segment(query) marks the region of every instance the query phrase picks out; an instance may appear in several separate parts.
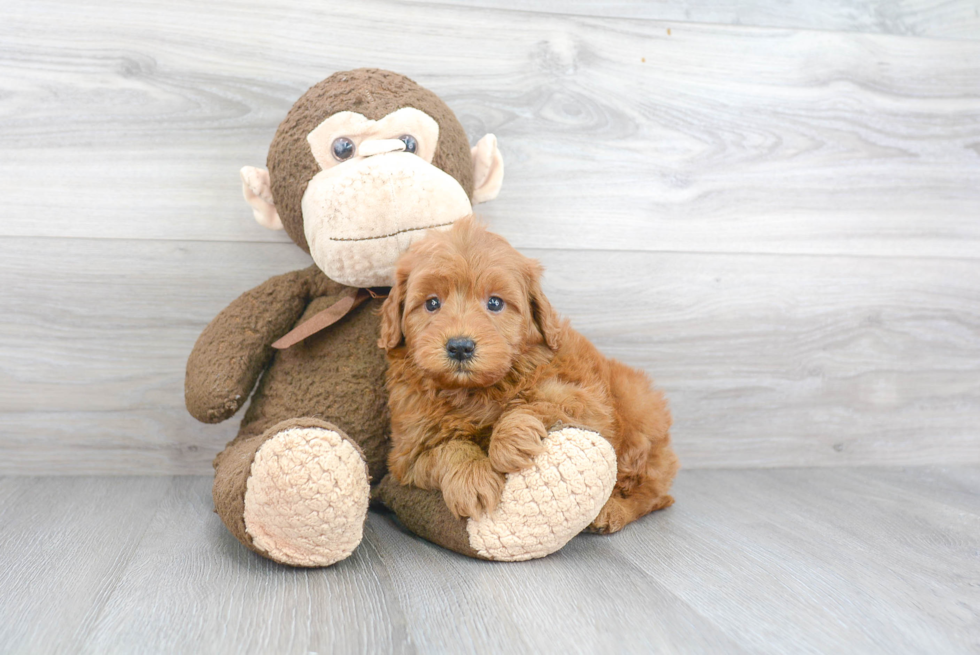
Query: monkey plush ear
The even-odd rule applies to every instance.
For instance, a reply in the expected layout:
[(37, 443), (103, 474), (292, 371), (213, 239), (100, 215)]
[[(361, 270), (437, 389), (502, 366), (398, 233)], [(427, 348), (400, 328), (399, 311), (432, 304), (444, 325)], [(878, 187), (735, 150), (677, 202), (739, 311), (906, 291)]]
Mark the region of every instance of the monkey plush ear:
[(492, 200), (497, 196), (501, 187), (504, 171), (504, 166), (502, 156), (498, 148), (496, 137), (492, 134), (486, 134), (471, 150), (474, 167), (474, 188), (471, 201), (475, 204)]
[(272, 230), (280, 230), (284, 229), (281, 219), (275, 207), (271, 192), (270, 176), (267, 170), (246, 166), (239, 171), (243, 187), (243, 194), (246, 200), (252, 208), (256, 221), (262, 226)]

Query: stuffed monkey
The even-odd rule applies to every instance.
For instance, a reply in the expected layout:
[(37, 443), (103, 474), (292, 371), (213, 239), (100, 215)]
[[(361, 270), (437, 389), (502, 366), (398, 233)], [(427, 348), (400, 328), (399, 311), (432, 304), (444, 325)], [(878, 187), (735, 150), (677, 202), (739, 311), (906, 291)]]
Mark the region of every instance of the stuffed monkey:
[(260, 225), (283, 230), (314, 260), (309, 268), (274, 277), (236, 299), (205, 328), (188, 359), (185, 384), (186, 405), (193, 417), (210, 424), (230, 418), (252, 397), (237, 436), (216, 458), (213, 494), (217, 514), (243, 545), (274, 561), (296, 566), (326, 566), (348, 557), (360, 542), (370, 499), (389, 507), (413, 533), (458, 552), (483, 559), (517, 560), (543, 556), (557, 550), (592, 521), (611, 492), (617, 473), (613, 448), (596, 433), (560, 426), (545, 439), (546, 449), (529, 469), (509, 476), (500, 505), (491, 515), (458, 519), (450, 513), (438, 492), (400, 486), (386, 473), (389, 420), (384, 384), (385, 352), (377, 345), (380, 334), (379, 310), (399, 255), (428, 229), (443, 229), (472, 212), (472, 204), (494, 198), (501, 185), (504, 166), (493, 135), (486, 135), (472, 149), (456, 116), (438, 97), (402, 75), (370, 68), (337, 73), (310, 88), (291, 108), (272, 140), (265, 169), (242, 168), (243, 193)]

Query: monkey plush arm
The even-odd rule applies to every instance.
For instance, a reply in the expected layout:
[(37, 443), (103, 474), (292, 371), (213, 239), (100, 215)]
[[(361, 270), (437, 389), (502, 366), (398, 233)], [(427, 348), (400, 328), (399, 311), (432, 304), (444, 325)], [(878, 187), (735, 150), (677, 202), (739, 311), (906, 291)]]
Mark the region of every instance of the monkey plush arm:
[(199, 337), (188, 360), (185, 381), (185, 402), (190, 413), (201, 422), (217, 423), (230, 417), (243, 405), (274, 353), (271, 345), (294, 326), (309, 303), (316, 267), (274, 277), (240, 296), (213, 319)]

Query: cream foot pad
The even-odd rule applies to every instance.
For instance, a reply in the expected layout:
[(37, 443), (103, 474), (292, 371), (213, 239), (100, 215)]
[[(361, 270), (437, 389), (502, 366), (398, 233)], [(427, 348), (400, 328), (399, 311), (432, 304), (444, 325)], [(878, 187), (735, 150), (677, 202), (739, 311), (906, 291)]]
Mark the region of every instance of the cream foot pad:
[(255, 545), (275, 561), (304, 567), (327, 566), (348, 557), (361, 541), (370, 493), (366, 464), (357, 449), (337, 432), (321, 428), (303, 427), (284, 430), (264, 443), (256, 453), (247, 483), (244, 516), (245, 526)]
[(549, 434), (544, 441), (545, 451), (536, 458), (532, 467), (515, 474), (509, 474), (500, 504), (493, 513), (467, 522), (470, 545), (481, 557), (502, 561), (519, 561), (542, 557), (558, 550), (593, 521), (611, 494), (617, 475), (616, 455), (611, 445), (597, 433), (576, 428), (564, 428)]

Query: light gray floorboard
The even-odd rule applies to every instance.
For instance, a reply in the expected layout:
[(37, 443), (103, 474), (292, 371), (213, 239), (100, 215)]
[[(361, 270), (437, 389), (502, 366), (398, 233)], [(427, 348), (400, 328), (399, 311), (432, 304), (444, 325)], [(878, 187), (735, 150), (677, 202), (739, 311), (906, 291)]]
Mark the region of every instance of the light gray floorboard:
[[(168, 477), (115, 478), (62, 477), (58, 478), (0, 478), (0, 653), (77, 653), (87, 634), (97, 622), (105, 604), (122, 580), (161, 502), (181, 486)], [(194, 510), (200, 514), (210, 510), (203, 504)]]
[[(503, 563), (484, 563), (484, 567), (459, 556), (448, 558), (443, 550), (401, 533), (388, 519), (371, 520), (374, 531), (370, 543), (389, 566), (388, 574), (411, 627), (412, 639), (421, 652), (444, 652), (445, 644), (459, 644), (448, 651), (497, 653), (518, 652), (538, 653), (557, 652), (710, 652), (743, 653), (748, 651), (664, 587), (631, 566), (624, 566), (621, 558), (596, 544), (575, 542), (574, 549), (516, 567)], [(608, 556), (612, 559), (600, 565), (599, 559)]]
[[(877, 470), (794, 469), (750, 472), (717, 471), (694, 474), (712, 481), (690, 488), (685, 500), (695, 521), (669, 525), (665, 542), (726, 543), (726, 549), (706, 554), (697, 546), (680, 555), (657, 550), (658, 557), (649, 557), (649, 542), (638, 532), (624, 534), (618, 549), (698, 610), (755, 650), (825, 653), (830, 652), (969, 652), (980, 643), (980, 501), (976, 488), (966, 511), (919, 497), (916, 472), (886, 475), (900, 480), (901, 484), (882, 484)], [(719, 593), (729, 601), (719, 603)]]
[(0, 78), (8, 91), (0, 97), (0, 174), (7, 209), (0, 235), (270, 241), (284, 238), (259, 229), (241, 198), (237, 171), (244, 164), (262, 165), (270, 139), (292, 102), (309, 86), (336, 70), (373, 64), (406, 73), (440, 94), (459, 114), (472, 140), (489, 131), (498, 134), (508, 168), (501, 197), (481, 208), (519, 247), (948, 256), (977, 257), (980, 227), (975, 217), (980, 198), (980, 42), (692, 24), (671, 27), (666, 23), (385, 2), (329, 3), (307, 0), (288, 3), (100, 2), (8, 2), (0, 12)]
[(892, 0), (885, 2), (864, 2), (852, 0), (792, 0), (786, 1), (752, 0), (537, 0), (530, 2), (523, 0), (412, 0), (425, 5), (434, 3), (459, 6), (616, 18), (627, 18), (677, 22), (716, 23), (729, 25), (848, 31), (947, 38), (980, 39), (980, 10), (974, 0)]
[(976, 512), (977, 504), (977, 490), (980, 486), (980, 467), (954, 467), (911, 469), (878, 469), (875, 476), (878, 480), (900, 487), (907, 487), (910, 474), (914, 476), (914, 492), (921, 498), (935, 500), (967, 512)]
[(162, 504), (125, 573), (124, 581), (108, 600), (84, 642), (81, 652), (98, 653), (158, 652), (163, 653), (238, 652), (259, 653), (402, 653), (415, 651), (407, 639), (406, 622), (386, 580), (386, 567), (364, 547), (342, 564), (323, 570), (290, 569), (256, 556), (236, 542), (212, 511), (210, 478), (179, 478), (174, 491)]
[[(666, 391), (674, 413), (676, 446), (686, 467), (894, 464), (980, 462), (977, 420), (980, 403), (980, 263), (970, 260), (527, 250), (546, 264), (545, 287), (554, 305), (606, 353), (648, 371)], [(0, 289), (0, 428), (1, 472), (24, 474), (76, 473), (210, 473), (212, 456), (234, 435), (237, 417), (217, 427), (196, 423), (182, 406), (185, 361), (201, 329), (234, 297), (272, 275), (308, 265), (309, 259), (290, 244), (0, 238), (0, 278), (16, 280)]]
[(233, 541), (211, 510), (209, 478), (0, 478), (0, 650), (6, 653), (93, 652), (197, 653), (526, 652), (827, 653), (969, 653), (980, 645), (980, 469), (973, 467), (682, 471), (675, 488), (678, 503), (610, 537), (582, 534), (556, 555), (530, 563), (502, 564), (469, 560), (409, 536), (387, 515), (371, 513), (364, 543), (349, 560), (322, 571), (290, 569), (267, 562)]

